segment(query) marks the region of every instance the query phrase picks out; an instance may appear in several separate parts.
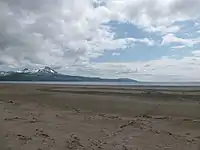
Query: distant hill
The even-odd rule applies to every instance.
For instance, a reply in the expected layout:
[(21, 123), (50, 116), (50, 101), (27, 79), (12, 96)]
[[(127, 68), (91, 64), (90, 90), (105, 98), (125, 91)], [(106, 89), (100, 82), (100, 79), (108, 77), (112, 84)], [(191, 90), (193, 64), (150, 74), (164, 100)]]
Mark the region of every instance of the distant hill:
[(95, 77), (94, 77), (74, 76), (61, 74), (57, 72), (49, 67), (45, 67), (45, 68), (37, 70), (30, 70), (27, 68), (23, 69), (25, 70), (14, 72), (10, 72), (0, 71), (0, 81), (77, 81), (82, 82), (80, 81), (93, 82), (137, 82), (136, 80), (128, 79), (128, 78), (110, 79), (106, 79)]

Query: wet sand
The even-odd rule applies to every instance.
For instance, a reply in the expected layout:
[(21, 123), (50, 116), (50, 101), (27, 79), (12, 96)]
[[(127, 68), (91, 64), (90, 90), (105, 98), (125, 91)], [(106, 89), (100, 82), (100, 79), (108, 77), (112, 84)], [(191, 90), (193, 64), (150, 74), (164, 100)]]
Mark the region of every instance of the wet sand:
[(0, 110), (1, 112), (0, 149), (19, 150), (92, 150), (100, 149), (115, 150), (200, 150), (200, 87), (156, 87), (104, 86), (52, 85), (11, 84), (0, 84)]

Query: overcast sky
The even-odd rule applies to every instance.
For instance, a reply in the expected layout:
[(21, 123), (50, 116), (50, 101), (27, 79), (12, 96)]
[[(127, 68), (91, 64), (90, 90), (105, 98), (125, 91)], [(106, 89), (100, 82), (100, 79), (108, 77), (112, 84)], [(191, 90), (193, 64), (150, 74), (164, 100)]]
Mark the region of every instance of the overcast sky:
[(200, 0), (0, 0), (0, 70), (19, 70), (26, 67), (31, 68), (38, 68), (46, 66), (50, 66), (60, 72), (73, 75), (78, 75), (108, 77), (126, 77), (144, 81), (200, 81)]

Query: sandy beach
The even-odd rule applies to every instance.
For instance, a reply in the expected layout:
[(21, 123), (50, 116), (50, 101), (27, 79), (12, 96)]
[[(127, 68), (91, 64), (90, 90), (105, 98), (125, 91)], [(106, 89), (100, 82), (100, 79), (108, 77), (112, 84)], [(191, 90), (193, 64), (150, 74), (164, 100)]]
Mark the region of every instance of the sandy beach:
[(111, 86), (56, 85), (16, 84), (0, 84), (0, 109), (1, 125), (0, 149), (11, 150), (98, 150), (102, 149), (109, 150), (200, 150), (200, 87), (151, 87)]

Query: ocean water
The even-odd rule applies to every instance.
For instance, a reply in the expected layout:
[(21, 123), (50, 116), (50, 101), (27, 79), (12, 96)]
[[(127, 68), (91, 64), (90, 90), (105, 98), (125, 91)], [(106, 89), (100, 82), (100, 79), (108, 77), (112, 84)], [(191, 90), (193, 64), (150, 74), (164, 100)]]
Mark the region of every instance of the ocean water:
[(0, 84), (6, 83), (13, 84), (49, 84), (72, 85), (104, 85), (127, 86), (186, 86), (193, 87), (195, 86), (200, 87), (200, 82), (41, 82), (27, 81), (29, 82), (23, 81), (0, 81)]

